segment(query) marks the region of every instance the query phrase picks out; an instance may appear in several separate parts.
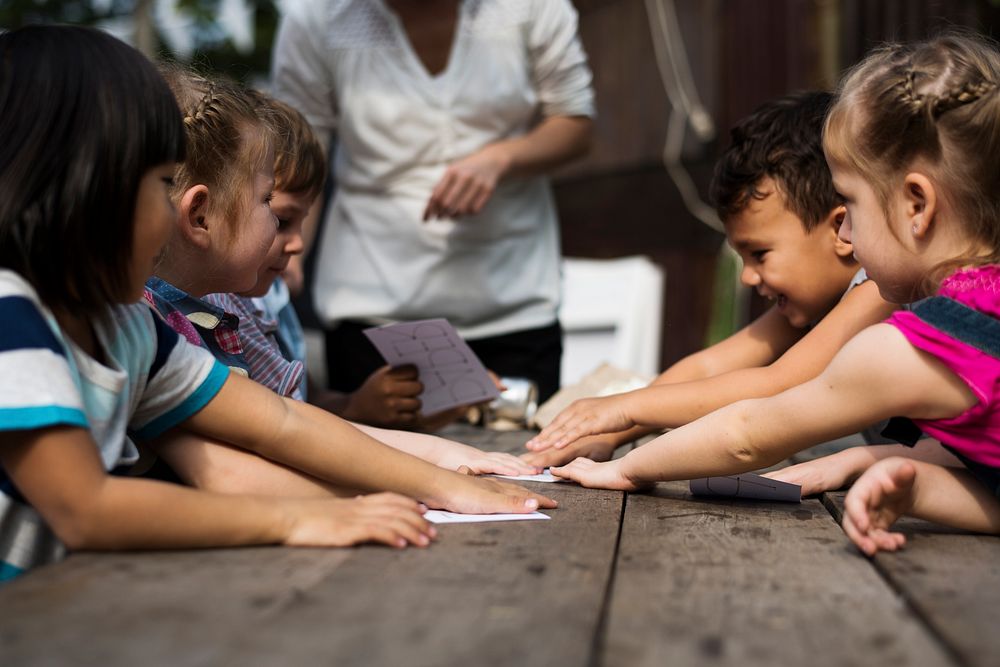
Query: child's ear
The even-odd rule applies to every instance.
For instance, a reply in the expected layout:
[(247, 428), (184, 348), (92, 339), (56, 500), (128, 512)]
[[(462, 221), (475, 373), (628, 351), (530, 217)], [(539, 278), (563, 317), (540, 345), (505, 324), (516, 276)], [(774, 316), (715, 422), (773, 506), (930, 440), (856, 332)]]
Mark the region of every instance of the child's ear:
[(933, 222), (937, 207), (937, 200), (936, 191), (933, 184), (929, 178), (920, 172), (911, 172), (904, 177), (903, 186), (903, 212), (909, 232), (915, 240), (922, 240), (926, 236)]
[(832, 210), (824, 224), (828, 225), (834, 236), (834, 250), (838, 257), (853, 257), (853, 244), (843, 240), (839, 234), (841, 226), (846, 216), (846, 207), (841, 205)]
[(188, 189), (182, 194), (178, 208), (179, 231), (185, 241), (191, 243), (200, 248), (207, 248), (210, 244), (207, 220), (210, 192), (207, 186), (200, 184)]

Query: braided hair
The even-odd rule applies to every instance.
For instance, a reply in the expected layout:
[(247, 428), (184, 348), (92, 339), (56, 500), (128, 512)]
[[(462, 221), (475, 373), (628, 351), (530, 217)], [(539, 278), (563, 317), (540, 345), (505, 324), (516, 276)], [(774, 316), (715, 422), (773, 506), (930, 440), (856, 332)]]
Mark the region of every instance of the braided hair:
[(1000, 64), (1000, 47), (985, 37), (951, 31), (933, 39), (911, 44), (889, 44), (872, 52), (843, 78), (824, 130), (824, 149), (829, 160), (861, 175), (870, 183), (888, 217), (891, 187), (919, 160), (942, 186), (942, 196), (949, 202), (969, 236), (990, 250), (985, 255), (957, 258), (935, 272), (932, 282), (957, 266), (1000, 262)]
[(236, 237), (244, 208), (247, 204), (246, 195), (253, 178), (264, 166), (264, 160), (271, 155), (275, 142), (273, 127), (261, 113), (249, 92), (234, 82), (223, 78), (211, 78), (172, 64), (162, 64), (160, 68), (177, 101), (182, 113), (186, 140), (186, 159), (176, 175), (174, 192), (177, 197), (196, 184), (206, 184), (215, 194), (210, 203), (213, 211), (230, 221), (230, 237)]

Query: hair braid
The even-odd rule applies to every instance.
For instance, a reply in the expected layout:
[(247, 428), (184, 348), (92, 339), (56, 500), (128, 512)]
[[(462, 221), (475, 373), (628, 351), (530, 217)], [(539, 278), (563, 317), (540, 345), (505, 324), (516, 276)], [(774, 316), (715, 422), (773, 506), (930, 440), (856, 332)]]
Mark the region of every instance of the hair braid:
[(939, 96), (932, 102), (931, 107), (932, 116), (936, 119), (946, 112), (964, 105), (977, 101), (997, 88), (994, 82), (985, 79), (974, 82), (968, 82)]
[(917, 93), (915, 89), (915, 81), (918, 74), (916, 70), (910, 69), (899, 81), (896, 85), (902, 89), (899, 95), (899, 100), (911, 115), (917, 115), (925, 105), (925, 96)]

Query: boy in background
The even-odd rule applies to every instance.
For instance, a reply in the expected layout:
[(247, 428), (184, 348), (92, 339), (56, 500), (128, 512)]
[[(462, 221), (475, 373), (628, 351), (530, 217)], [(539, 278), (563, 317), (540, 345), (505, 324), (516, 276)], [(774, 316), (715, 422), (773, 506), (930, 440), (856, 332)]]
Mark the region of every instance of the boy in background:
[(575, 401), (526, 445), (530, 451), (521, 458), (536, 466), (562, 465), (581, 455), (599, 461), (608, 460), (617, 447), (662, 429), (678, 427), (738, 400), (773, 395), (818, 376), (845, 342), (861, 330), (886, 318), (897, 306), (883, 300), (853, 256), (852, 246), (837, 237), (845, 211), (834, 189), (822, 147), (823, 124), (833, 96), (826, 92), (812, 92), (787, 96), (763, 105), (731, 130), (732, 143), (716, 165), (710, 196), (725, 227), (727, 240), (743, 259), (741, 281), (775, 304), (760, 317), (725, 340), (682, 359), (661, 374), (646, 388), (612, 396)]

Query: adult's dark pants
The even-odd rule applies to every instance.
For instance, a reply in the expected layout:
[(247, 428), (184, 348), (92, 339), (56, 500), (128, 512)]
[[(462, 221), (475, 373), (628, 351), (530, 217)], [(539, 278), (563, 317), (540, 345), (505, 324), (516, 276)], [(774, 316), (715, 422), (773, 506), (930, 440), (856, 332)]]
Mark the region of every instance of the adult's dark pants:
[[(521, 377), (533, 380), (539, 388), (539, 402), (545, 401), (559, 388), (560, 366), (562, 351), (562, 329), (558, 322), (548, 326), (497, 336), (466, 341), (486, 367), (502, 377)], [(325, 331), (326, 357), (328, 384), (331, 389), (343, 392), (353, 392), (377, 369), (384, 366), (386, 362), (362, 332), (372, 325), (348, 320), (340, 322), (335, 328)]]

